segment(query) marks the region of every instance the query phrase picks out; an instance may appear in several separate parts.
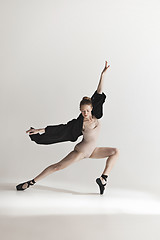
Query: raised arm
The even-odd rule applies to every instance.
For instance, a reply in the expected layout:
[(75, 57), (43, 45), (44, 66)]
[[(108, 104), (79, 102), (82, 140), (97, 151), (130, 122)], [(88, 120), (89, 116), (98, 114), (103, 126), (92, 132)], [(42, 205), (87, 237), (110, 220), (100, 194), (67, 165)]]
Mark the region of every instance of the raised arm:
[(97, 89), (97, 93), (102, 94), (103, 88), (104, 78), (105, 73), (106, 75), (106, 71), (110, 66), (109, 64), (107, 67), (107, 61), (105, 61), (105, 66), (101, 74), (99, 83)]

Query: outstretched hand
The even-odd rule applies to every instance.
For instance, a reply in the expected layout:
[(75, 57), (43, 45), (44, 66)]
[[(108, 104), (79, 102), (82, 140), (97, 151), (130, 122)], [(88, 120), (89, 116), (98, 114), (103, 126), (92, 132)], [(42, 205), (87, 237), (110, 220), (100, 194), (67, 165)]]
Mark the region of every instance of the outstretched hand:
[(106, 72), (106, 71), (110, 66), (109, 64), (107, 67), (107, 61), (105, 61), (105, 66), (102, 72), (102, 73)]
[(29, 135), (35, 134), (39, 133), (39, 129), (31, 129), (31, 128), (25, 132), (30, 134)]

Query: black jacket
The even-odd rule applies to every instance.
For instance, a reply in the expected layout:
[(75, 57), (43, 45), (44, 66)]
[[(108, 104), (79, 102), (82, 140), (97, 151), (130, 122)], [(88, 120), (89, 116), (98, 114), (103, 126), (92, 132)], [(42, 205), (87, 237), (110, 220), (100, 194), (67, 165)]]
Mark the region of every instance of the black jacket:
[[(29, 135), (30, 139), (38, 144), (45, 144), (43, 145), (51, 144), (68, 141), (75, 142), (78, 138), (78, 137), (82, 135), (82, 131), (83, 121), (84, 117), (83, 116), (81, 112), (78, 117), (79, 118), (75, 118), (69, 121), (65, 124), (51, 125), (45, 127), (45, 133), (41, 134), (38, 133), (36, 134)], [(91, 98), (93, 107), (92, 111), (92, 115), (93, 115), (98, 119), (100, 119), (103, 115), (103, 103), (105, 102), (106, 96), (103, 91), (102, 94), (97, 93), (97, 89), (92, 96)]]

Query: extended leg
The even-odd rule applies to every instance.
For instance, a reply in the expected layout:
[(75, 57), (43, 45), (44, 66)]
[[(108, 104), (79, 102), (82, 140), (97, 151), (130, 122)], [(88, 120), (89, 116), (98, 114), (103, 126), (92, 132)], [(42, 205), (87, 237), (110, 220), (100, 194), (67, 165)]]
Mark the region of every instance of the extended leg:
[(35, 181), (35, 183), (45, 177), (54, 172), (65, 168), (71, 164), (75, 162), (84, 158), (82, 153), (78, 152), (73, 150), (65, 157), (60, 161), (56, 163), (51, 165), (46, 168), (38, 175), (31, 181), (25, 182), (20, 184), (16, 186), (17, 190), (24, 190), (34, 183)]
[(83, 158), (82, 154), (78, 152), (73, 150), (74, 151), (72, 151), (65, 157), (60, 161), (56, 163), (49, 166), (45, 169), (37, 176), (34, 179), (36, 182), (40, 180), (50, 174), (56, 171), (61, 170), (65, 168), (71, 164), (81, 159), (83, 159)]

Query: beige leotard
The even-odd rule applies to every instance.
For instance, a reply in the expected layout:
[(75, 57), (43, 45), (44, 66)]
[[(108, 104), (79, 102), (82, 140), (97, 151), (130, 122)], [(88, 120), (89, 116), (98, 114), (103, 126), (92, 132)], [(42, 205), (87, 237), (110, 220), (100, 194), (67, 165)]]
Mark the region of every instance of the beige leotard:
[(96, 143), (99, 135), (100, 129), (100, 125), (101, 127), (99, 120), (97, 118), (93, 117), (92, 121), (84, 121), (83, 123), (82, 134), (83, 132), (83, 137), (82, 141), (75, 146), (74, 149), (75, 150), (79, 152), (83, 152), (85, 158), (91, 157), (90, 156), (94, 150), (96, 146)]

